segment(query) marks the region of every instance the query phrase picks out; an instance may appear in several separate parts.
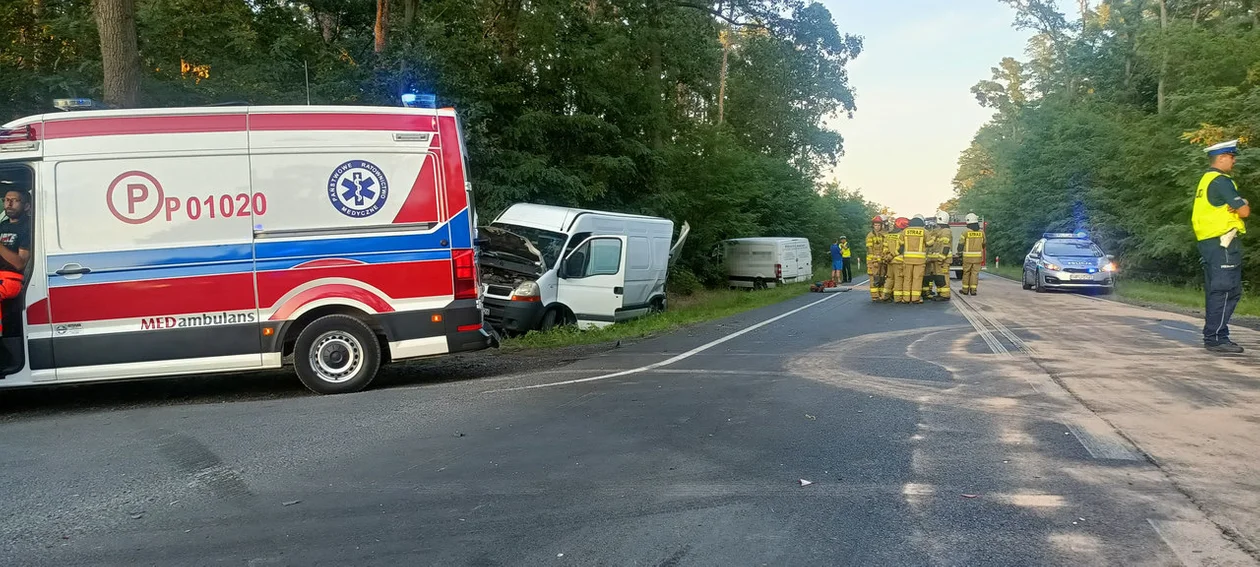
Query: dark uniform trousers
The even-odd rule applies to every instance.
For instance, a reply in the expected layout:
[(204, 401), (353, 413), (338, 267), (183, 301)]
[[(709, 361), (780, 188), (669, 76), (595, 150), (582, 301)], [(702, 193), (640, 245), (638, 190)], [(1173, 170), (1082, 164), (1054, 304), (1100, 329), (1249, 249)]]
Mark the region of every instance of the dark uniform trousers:
[(1242, 295), (1242, 251), (1239, 234), (1227, 248), (1221, 247), (1219, 238), (1212, 238), (1197, 242), (1205, 272), (1205, 326), (1203, 332), (1205, 345), (1210, 346), (1229, 342), (1228, 323)]

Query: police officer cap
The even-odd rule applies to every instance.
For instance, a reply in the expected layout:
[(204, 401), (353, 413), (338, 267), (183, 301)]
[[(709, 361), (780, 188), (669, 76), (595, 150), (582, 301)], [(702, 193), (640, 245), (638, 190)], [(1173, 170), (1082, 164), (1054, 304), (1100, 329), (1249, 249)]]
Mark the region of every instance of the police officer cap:
[(1209, 156), (1215, 156), (1223, 154), (1236, 154), (1237, 152), (1239, 140), (1235, 139), (1217, 144), (1209, 147), (1205, 150)]

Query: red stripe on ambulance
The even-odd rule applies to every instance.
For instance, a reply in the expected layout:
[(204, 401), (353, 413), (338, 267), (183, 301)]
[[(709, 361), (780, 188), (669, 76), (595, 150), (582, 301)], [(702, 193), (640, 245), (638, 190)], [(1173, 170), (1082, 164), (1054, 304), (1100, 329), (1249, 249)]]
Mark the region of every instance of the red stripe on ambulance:
[(422, 167), (416, 179), (406, 200), (394, 219), (393, 223), (431, 222), (439, 220), (438, 215), (435, 159), (426, 156)]
[(178, 313), (251, 310), (255, 308), (251, 273), (176, 278), (73, 286), (54, 287), (49, 290), (49, 300), (52, 304), (51, 323), (91, 321), (156, 316)]
[(113, 118), (99, 118), (56, 120), (49, 120), (44, 123), (43, 139), (50, 139), (118, 135), (236, 132), (245, 132), (247, 124), (247, 115), (239, 114), (188, 116), (144, 116)]
[(459, 138), (455, 118), (451, 116), (440, 116), (438, 120), (439, 135), (444, 142), (441, 148), (445, 180), (448, 214), (452, 215), (467, 207), (467, 194), (462, 190), (465, 186), (461, 148), (458, 142)]
[(257, 273), (258, 303), (265, 309), (274, 306), (290, 291), (306, 283), (325, 278), (340, 278), (356, 280), (377, 289), (392, 299), (403, 299), (453, 295), (452, 269), (449, 260), (430, 261), (298, 269)]
[(296, 311), (306, 304), (323, 299), (334, 298), (344, 298), (360, 302), (379, 313), (393, 312), (394, 310), (385, 300), (365, 289), (346, 284), (330, 284), (306, 290), (293, 297), (277, 310), (269, 319), (273, 321), (289, 319)]

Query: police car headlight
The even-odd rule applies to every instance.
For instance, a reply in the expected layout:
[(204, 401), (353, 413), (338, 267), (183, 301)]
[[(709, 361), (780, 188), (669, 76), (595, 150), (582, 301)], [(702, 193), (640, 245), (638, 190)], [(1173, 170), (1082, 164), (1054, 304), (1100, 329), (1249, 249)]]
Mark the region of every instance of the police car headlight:
[(1061, 271), (1062, 267), (1058, 265), (1048, 261), (1043, 261), (1042, 266), (1046, 269), (1052, 271)]
[(511, 297), (511, 301), (521, 301), (536, 302), (541, 300), (540, 295), (540, 288), (535, 281), (526, 281), (519, 284), (513, 291)]
[(1114, 272), (1118, 270), (1114, 262), (1110, 262), (1102, 266), (1101, 270), (1105, 272)]

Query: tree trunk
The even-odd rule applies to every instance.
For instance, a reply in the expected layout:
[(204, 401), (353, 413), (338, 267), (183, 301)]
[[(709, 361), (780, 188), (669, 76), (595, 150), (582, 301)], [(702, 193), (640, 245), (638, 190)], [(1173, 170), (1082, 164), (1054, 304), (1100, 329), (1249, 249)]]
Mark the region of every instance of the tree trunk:
[(1163, 55), (1157, 89), (1157, 114), (1163, 114), (1166, 109), (1166, 85), (1167, 79), (1169, 58), (1167, 44), (1167, 27), (1168, 23), (1167, 0), (1160, 0), (1159, 5), (1160, 12), (1161, 40), (1164, 44), (1162, 47)]
[(415, 14), (416, 13), (418, 0), (404, 0), (404, 26), (409, 30), (414, 20)]
[(729, 55), (731, 44), (728, 30), (721, 31), (722, 57), (719, 79), (718, 108), (717, 124), (724, 124), (724, 105), (727, 79), (729, 66), (728, 68)]
[(320, 26), (322, 38), (325, 43), (331, 43), (336, 35), (336, 15), (330, 12), (317, 12), (316, 17)]
[(377, 0), (376, 20), (375, 21), (374, 32), (375, 40), (374, 49), (376, 53), (380, 53), (384, 51), (387, 44), (387, 40), (389, 13), (389, 0)]
[(103, 76), (103, 89), (104, 101), (108, 104), (124, 108), (136, 106), (138, 101), (140, 74), (136, 32), (134, 0), (94, 0), (93, 5), (101, 45)]

